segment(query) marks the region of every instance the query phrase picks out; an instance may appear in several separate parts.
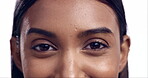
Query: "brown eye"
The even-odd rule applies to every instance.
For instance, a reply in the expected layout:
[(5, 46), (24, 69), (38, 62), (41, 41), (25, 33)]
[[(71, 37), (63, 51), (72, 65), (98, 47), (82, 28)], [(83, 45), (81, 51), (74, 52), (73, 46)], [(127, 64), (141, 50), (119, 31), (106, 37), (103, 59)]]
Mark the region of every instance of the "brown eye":
[(82, 49), (83, 53), (84, 53), (91, 56), (100, 56), (105, 53), (106, 53), (107, 48), (109, 48), (109, 46), (107, 42), (105, 40), (101, 39), (91, 39), (86, 42), (87, 43), (85, 47)]
[(40, 52), (51, 51), (53, 51), (58, 50), (56, 48), (48, 44), (39, 44), (32, 47), (32, 49), (33, 49)]
[(89, 44), (86, 46), (86, 49), (91, 49), (95, 50), (100, 49), (107, 47), (107, 45), (97, 42), (93, 42)]
[(107, 43), (105, 41), (101, 40), (95, 40), (97, 41), (92, 41), (87, 44), (83, 49), (86, 50), (100, 50), (104, 48), (108, 48), (109, 47)]
[(107, 45), (103, 44), (99, 42), (92, 42), (88, 44), (85, 48), (85, 49), (94, 50), (98, 50), (103, 48), (107, 48)]

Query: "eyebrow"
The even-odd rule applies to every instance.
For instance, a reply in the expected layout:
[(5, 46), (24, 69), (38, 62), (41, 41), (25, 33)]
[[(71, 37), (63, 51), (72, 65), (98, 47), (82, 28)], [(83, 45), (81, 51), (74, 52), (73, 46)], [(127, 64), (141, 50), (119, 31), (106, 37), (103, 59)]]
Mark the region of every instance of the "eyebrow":
[(101, 28), (92, 29), (88, 30), (85, 31), (80, 33), (78, 36), (79, 38), (82, 37), (83, 37), (95, 34), (101, 33), (108, 34), (112, 34), (113, 33), (110, 29), (105, 27), (101, 27)]
[(52, 38), (56, 38), (56, 35), (53, 33), (52, 32), (41, 29), (37, 28), (30, 28), (27, 33), (28, 36), (29, 34), (34, 33), (44, 35)]
[[(105, 27), (101, 27), (101, 28), (92, 29), (84, 31), (78, 34), (78, 38), (84, 37), (87, 36), (96, 34), (101, 33), (108, 34), (112, 34), (112, 31), (110, 29)], [(27, 35), (32, 34), (30, 33), (35, 33), (47, 36), (52, 38), (56, 38), (56, 35), (52, 32), (41, 29), (37, 28), (30, 28), (27, 33)]]

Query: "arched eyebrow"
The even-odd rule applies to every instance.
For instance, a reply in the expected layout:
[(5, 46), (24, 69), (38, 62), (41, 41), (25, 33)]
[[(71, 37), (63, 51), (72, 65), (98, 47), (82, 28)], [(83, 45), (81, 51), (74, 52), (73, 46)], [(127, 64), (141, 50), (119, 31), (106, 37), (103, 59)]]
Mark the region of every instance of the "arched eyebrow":
[(42, 29), (36, 28), (30, 28), (27, 33), (27, 35), (31, 34), (32, 33), (41, 34), (39, 35), (44, 35), (50, 38), (56, 38), (56, 37), (55, 33), (47, 31)]
[[(97, 34), (99, 33), (102, 34), (100, 33), (104, 34), (102, 33), (107, 34), (112, 34), (112, 32), (109, 28), (103, 27), (100, 28), (92, 29), (81, 32), (78, 34), (78, 38), (85, 37), (91, 35)], [(57, 37), (55, 33), (41, 29), (37, 28), (30, 28), (27, 33), (27, 35), (31, 34), (32, 33), (41, 34), (39, 35), (44, 35), (50, 38), (56, 38)]]
[(83, 37), (95, 34), (101, 33), (108, 34), (112, 34), (113, 33), (110, 29), (105, 27), (101, 27), (101, 28), (92, 29), (84, 31), (80, 33), (79, 33), (78, 37), (81, 38), (79, 37)]

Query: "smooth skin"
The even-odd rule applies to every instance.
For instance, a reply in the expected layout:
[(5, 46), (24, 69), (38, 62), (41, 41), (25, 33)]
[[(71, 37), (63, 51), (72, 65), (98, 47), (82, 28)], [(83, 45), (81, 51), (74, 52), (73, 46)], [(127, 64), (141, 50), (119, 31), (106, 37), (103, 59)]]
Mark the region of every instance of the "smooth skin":
[(123, 38), (123, 42), (120, 44), (120, 38), (118, 22), (115, 14), (113, 10), (105, 4), (102, 3), (96, 0), (38, 0), (27, 12), (24, 17), (22, 24), (20, 40), (19, 47), (16, 43), (18, 39), (13, 37), (11, 40), (11, 48), (13, 59), (18, 68), (23, 72), (25, 78), (32, 77), (52, 78), (53, 77), (65, 77), (76, 78), (80, 77), (91, 78), (118, 78), (118, 74), (122, 71), (126, 64), (127, 60), (128, 52), (129, 52), (130, 40), (126, 34)]

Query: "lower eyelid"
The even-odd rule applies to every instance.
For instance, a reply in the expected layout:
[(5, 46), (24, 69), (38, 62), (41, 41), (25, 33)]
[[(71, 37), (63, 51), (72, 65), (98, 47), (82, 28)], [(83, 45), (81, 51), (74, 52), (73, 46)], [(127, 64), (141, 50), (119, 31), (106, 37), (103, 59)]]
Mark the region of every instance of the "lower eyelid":
[(83, 49), (82, 50), (81, 49), (82, 53), (88, 54), (94, 56), (99, 56), (106, 53), (106, 51), (107, 53), (110, 47), (109, 46), (101, 49)]
[(106, 53), (106, 51), (83, 51), (81, 52), (91, 56), (100, 56)]
[(51, 57), (57, 54), (57, 52), (55, 51), (50, 52), (46, 51), (47, 52), (33, 52), (33, 56), (39, 58), (46, 58)]

